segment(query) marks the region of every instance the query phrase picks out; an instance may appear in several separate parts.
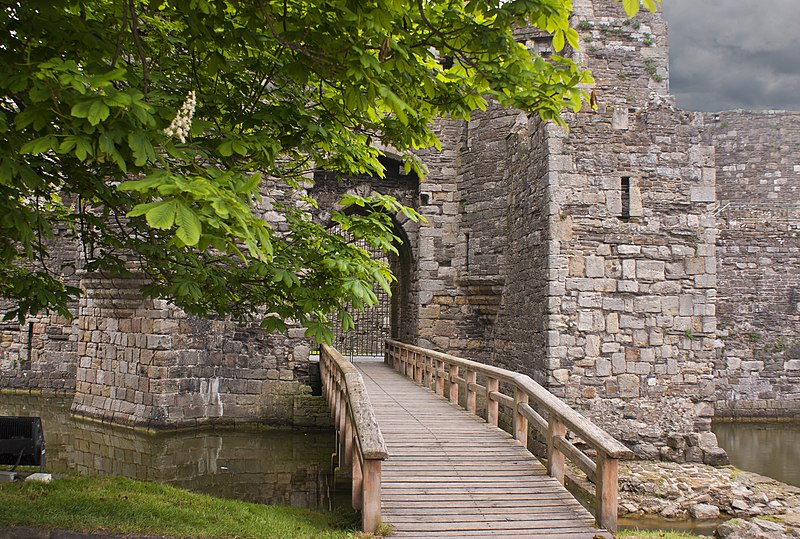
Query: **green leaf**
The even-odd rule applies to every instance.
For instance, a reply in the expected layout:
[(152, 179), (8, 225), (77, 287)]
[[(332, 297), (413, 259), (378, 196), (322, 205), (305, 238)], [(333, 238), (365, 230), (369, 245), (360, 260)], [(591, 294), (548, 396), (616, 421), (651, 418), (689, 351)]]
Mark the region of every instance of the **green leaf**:
[(134, 156), (134, 164), (137, 166), (144, 166), (149, 160), (153, 162), (156, 158), (155, 152), (152, 145), (147, 137), (141, 132), (131, 132), (128, 136), (128, 144)]
[(565, 36), (563, 31), (559, 29), (554, 33), (552, 43), (553, 47), (555, 51), (559, 52), (564, 49), (565, 41)]
[(624, 10), (629, 17), (633, 17), (639, 12), (640, 6), (640, 0), (622, 0)]
[(192, 209), (182, 202), (178, 202), (177, 207), (177, 212), (175, 216), (175, 223), (178, 227), (176, 235), (181, 241), (188, 246), (196, 246), (199, 240), (202, 230), (202, 225), (200, 220)]
[(78, 118), (87, 118), (89, 114), (89, 110), (94, 102), (95, 101), (90, 99), (82, 101), (74, 105), (71, 110), (71, 115)]
[(106, 119), (109, 115), (110, 111), (109, 107), (100, 99), (95, 99), (91, 104), (89, 108), (87, 118), (92, 126), (95, 126)]
[(281, 332), (285, 332), (287, 328), (285, 323), (279, 318), (274, 316), (270, 316), (263, 319), (259, 326), (264, 329), (269, 333), (276, 331)]
[(55, 135), (50, 134), (33, 140), (23, 145), (20, 149), (20, 154), (30, 154), (35, 155), (44, 153), (52, 149), (56, 149), (58, 146), (58, 141)]
[(166, 201), (161, 201), (147, 210), (145, 215), (148, 225), (154, 228), (165, 230), (171, 228), (174, 223), (177, 209), (176, 208), (176, 200), (164, 200)]

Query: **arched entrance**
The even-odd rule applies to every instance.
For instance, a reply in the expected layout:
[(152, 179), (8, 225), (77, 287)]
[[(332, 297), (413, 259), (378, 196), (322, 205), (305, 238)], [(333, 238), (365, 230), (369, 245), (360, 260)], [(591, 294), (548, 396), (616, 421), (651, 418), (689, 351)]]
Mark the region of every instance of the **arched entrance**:
[[(415, 319), (411, 294), (413, 274), (412, 253), (415, 246), (410, 242), (405, 227), (411, 225), (408, 232), (413, 236), (413, 224), (407, 223), (403, 224), (393, 217), (395, 234), (401, 241), (396, 246), (398, 253), (388, 255), (371, 247), (365, 242), (356, 243), (375, 258), (387, 261), (397, 281), (391, 284), (391, 296), (378, 287), (375, 291), (379, 301), (374, 308), (361, 312), (351, 311), (355, 324), (355, 330), (343, 332), (338, 324), (334, 324), (335, 346), (345, 357), (383, 356), (384, 338), (390, 337), (411, 342), (416, 332), (413, 326)], [(406, 174), (400, 160), (383, 155), (380, 159), (385, 168), (385, 176), (380, 178), (375, 176), (343, 176), (334, 172), (322, 170), (315, 171), (310, 194), (318, 201), (320, 221), (330, 221), (330, 212), (336, 207), (342, 193), (351, 192), (366, 195), (374, 191), (393, 196), (407, 206), (418, 208), (420, 181), (415, 173)], [(331, 225), (331, 230), (346, 234), (335, 225)]]
[[(379, 286), (375, 286), (374, 290), (379, 302), (373, 307), (362, 311), (348, 309), (354, 320), (354, 329), (345, 332), (338, 323), (334, 323), (334, 347), (347, 358), (354, 359), (383, 356), (384, 339), (391, 335), (391, 297)], [(353, 243), (369, 252), (373, 259), (389, 262), (388, 256), (380, 250), (372, 247), (364, 240), (358, 240)], [(328, 229), (346, 237), (350, 240), (349, 233), (341, 229), (340, 225), (336, 224)]]
[[(395, 245), (399, 254), (387, 254), (371, 246), (364, 240), (355, 241), (356, 245), (368, 251), (374, 259), (387, 262), (397, 280), (391, 284), (391, 295), (377, 285), (373, 288), (379, 302), (373, 307), (362, 311), (350, 309), (355, 328), (345, 332), (338, 323), (333, 324), (334, 346), (346, 357), (352, 359), (364, 359), (382, 357), (384, 353), (384, 340), (389, 337), (402, 339), (410, 333), (410, 328), (406, 327), (410, 321), (409, 301), (411, 258), (411, 251), (407, 237), (400, 225), (395, 222), (395, 233), (401, 240)], [(349, 237), (348, 232), (342, 230), (338, 224), (333, 224), (329, 230)]]

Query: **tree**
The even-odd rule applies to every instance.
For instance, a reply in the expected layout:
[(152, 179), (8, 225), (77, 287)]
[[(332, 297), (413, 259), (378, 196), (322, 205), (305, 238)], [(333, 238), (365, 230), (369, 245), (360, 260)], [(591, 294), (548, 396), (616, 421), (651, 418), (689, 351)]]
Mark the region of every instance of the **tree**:
[[(335, 311), (344, 327), (353, 324), (344, 305), (366, 306), (374, 303), (373, 283), (388, 289), (390, 270), (350, 243), (311, 220), (306, 210), (280, 200), (269, 201), (285, 218), (286, 230), (276, 229), (252, 213), (263, 177), (296, 191), (314, 167), (349, 174), (383, 174), (376, 142), (404, 156), (406, 169), (424, 173), (412, 150), (438, 145), (430, 124), (437, 115), (465, 118), (492, 99), (559, 123), (563, 107), (579, 108), (591, 75), (559, 55), (543, 60), (514, 40), (514, 25), (532, 25), (553, 34), (554, 48), (577, 47), (577, 33), (568, 26), (572, 0), (384, 0), (376, 3), (353, 0), (20, 0), (3, 2), (0, 59), (0, 297), (15, 303), (5, 316), (22, 318), (48, 308), (67, 315), (67, 303), (79, 293), (48, 266), (48, 243), (57, 227), (67, 226), (83, 244), (86, 270), (121, 273), (133, 268), (150, 278), (145, 293), (170, 300), (188, 312), (250, 318), (257, 313), (267, 327), (281, 327), (284, 319), (300, 320), (317, 339), (330, 338), (326, 318)], [(342, 228), (386, 251), (396, 242), (388, 214), (419, 215), (390, 197), (349, 197), (342, 203), (361, 207), (361, 212), (333, 215)], [(630, 15), (639, 10), (639, 0), (622, 0)], [(655, 0), (642, 0), (652, 10)]]

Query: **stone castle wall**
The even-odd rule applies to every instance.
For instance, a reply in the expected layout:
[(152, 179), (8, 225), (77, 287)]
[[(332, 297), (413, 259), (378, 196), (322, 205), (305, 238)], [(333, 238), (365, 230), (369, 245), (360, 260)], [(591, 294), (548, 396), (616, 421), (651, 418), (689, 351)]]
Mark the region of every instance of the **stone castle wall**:
[[(78, 330), (74, 322), (62, 316), (43, 313), (30, 317), (22, 321), (0, 321), (0, 387), (20, 391), (32, 390), (59, 393), (74, 391), (76, 369), (78, 361)], [(53, 232), (58, 236), (58, 247), (51, 249), (53, 256), (47, 262), (47, 270), (62, 277), (69, 286), (79, 286), (80, 253), (79, 244), (74, 237), (74, 233), (67, 226)], [(77, 301), (68, 307), (74, 318), (78, 313)], [(0, 302), (0, 315), (13, 307)]]
[(78, 354), (80, 358), (76, 374), (76, 390), (72, 410), (77, 415), (120, 424), (148, 428), (170, 428), (241, 422), (259, 422), (322, 426), (329, 424), (323, 397), (312, 397), (308, 373), (310, 346), (300, 327), (285, 335), (269, 334), (260, 329), (238, 325), (231, 321), (200, 319), (186, 314), (164, 301), (143, 298), (140, 291), (145, 281), (136, 277), (111, 279), (85, 274), (81, 284), (85, 293), (80, 305)]
[[(496, 226), (495, 237), (508, 238), (499, 279), (504, 285), (491, 345), (493, 362), (530, 374), (646, 457), (660, 456), (673, 460), (715, 460), (718, 452), (712, 440), (699, 449), (696, 433), (709, 433), (713, 410), (713, 372), (716, 332), (716, 229), (713, 214), (715, 181), (713, 148), (701, 141), (701, 117), (675, 110), (666, 94), (665, 26), (659, 15), (648, 15), (634, 22), (625, 18), (619, 5), (576, 3), (576, 21), (586, 47), (581, 59), (594, 72), (599, 109), (567, 115), (569, 130), (506, 113), (515, 123), (510, 130), (486, 130), (499, 142), (505, 139), (507, 162), (496, 165), (505, 170), (506, 227)], [(493, 153), (491, 149), (472, 158), (491, 163)], [(492, 222), (490, 209), (474, 218)]]
[(722, 416), (800, 417), (800, 113), (731, 111), (718, 114), (706, 114), (705, 138), (714, 145), (717, 168), (717, 203), (719, 282), (719, 335), (724, 344), (719, 350), (715, 371), (717, 403), (717, 413)]

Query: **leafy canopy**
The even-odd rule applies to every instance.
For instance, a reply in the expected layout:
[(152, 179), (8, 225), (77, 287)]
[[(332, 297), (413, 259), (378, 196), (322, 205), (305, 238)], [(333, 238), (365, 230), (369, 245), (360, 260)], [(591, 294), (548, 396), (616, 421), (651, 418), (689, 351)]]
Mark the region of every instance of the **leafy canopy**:
[[(307, 210), (315, 204), (301, 190), (312, 168), (351, 174), (383, 174), (378, 143), (404, 156), (407, 171), (424, 172), (412, 150), (439, 145), (430, 125), (437, 116), (467, 118), (490, 98), (558, 122), (563, 108), (578, 109), (591, 75), (563, 57), (541, 58), (514, 39), (513, 27), (531, 25), (552, 34), (555, 50), (577, 45), (577, 33), (568, 25), (572, 0), (384, 0), (372, 3), (352, 0), (18, 0), (2, 2), (0, 67), (0, 297), (13, 303), (6, 316), (21, 318), (47, 308), (68, 315), (68, 303), (77, 293), (49, 263), (56, 231), (80, 240), (86, 270), (118, 272), (134, 269), (151, 279), (145, 293), (170, 300), (191, 313), (263, 318), (267, 327), (281, 327), (285, 319), (300, 320), (317, 339), (330, 338), (326, 317), (335, 312), (346, 327), (351, 322), (344, 305), (367, 306), (375, 302), (373, 284), (388, 288), (392, 273), (348, 241), (312, 221)], [(390, 216), (400, 212), (415, 220), (418, 214), (388, 196), (351, 197), (342, 202), (361, 207), (360, 215), (336, 213), (333, 220), (382, 249), (396, 241)], [(259, 217), (258, 206), (280, 213), (280, 227)], [(639, 0), (621, 0), (630, 16), (639, 10)], [(260, 191), (266, 183), (274, 187), (266, 200)], [(641, 0), (646, 8), (655, 9), (654, 0)]]

